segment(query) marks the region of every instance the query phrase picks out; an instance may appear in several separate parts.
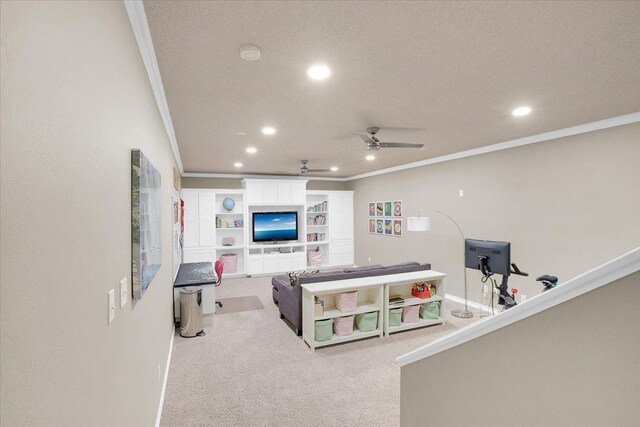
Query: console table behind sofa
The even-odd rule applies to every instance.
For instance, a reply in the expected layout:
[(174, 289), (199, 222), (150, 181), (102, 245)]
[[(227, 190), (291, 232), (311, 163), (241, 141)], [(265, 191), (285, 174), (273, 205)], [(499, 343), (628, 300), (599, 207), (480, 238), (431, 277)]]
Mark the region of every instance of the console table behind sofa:
[[(382, 337), (386, 334), (408, 329), (445, 323), (442, 315), (444, 311), (444, 281), (446, 274), (431, 270), (412, 272), (352, 279), (302, 284), (302, 324), (304, 341), (313, 349), (323, 346), (336, 344), (349, 341), (377, 336)], [(346, 336), (336, 336), (326, 341), (315, 341), (315, 321), (358, 314), (369, 312), (378, 312), (378, 329), (368, 332), (361, 332), (354, 328), (354, 334)], [(421, 320), (416, 323), (408, 323), (393, 327), (389, 327), (388, 317), (389, 309), (412, 305), (419, 305), (433, 301), (440, 301), (440, 318), (432, 320)], [(331, 306), (326, 306), (322, 316), (315, 316), (314, 307), (315, 296), (326, 299), (332, 299), (331, 295), (336, 293), (354, 291), (359, 291), (358, 305), (354, 313), (343, 313)], [(437, 293), (429, 299), (422, 299), (411, 297), (411, 287), (413, 283), (426, 281), (436, 285)], [(389, 295), (401, 294), (405, 300), (401, 306), (389, 306)]]

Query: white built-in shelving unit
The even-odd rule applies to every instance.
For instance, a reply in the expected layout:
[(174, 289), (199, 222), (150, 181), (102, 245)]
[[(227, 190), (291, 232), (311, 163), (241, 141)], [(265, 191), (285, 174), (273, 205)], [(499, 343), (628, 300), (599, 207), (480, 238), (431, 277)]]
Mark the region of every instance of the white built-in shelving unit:
[[(307, 251), (319, 247), (323, 254), (322, 267), (333, 267), (353, 265), (353, 191), (306, 191), (306, 180), (294, 179), (243, 179), (243, 189), (182, 189), (182, 197), (185, 202), (184, 256), (183, 262), (213, 261), (225, 253), (237, 253), (238, 268), (234, 275), (264, 275), (303, 270), (310, 268), (307, 262)], [(252, 242), (252, 213), (271, 211), (298, 211), (298, 240), (273, 244)], [(227, 197), (235, 201), (235, 208), (228, 212), (222, 204)], [(323, 241), (308, 241), (307, 235), (313, 233), (321, 234)], [(232, 246), (223, 246), (224, 238), (234, 238)], [(317, 212), (308, 212), (318, 204), (325, 206)], [(242, 227), (238, 226), (235, 221), (242, 221)]]

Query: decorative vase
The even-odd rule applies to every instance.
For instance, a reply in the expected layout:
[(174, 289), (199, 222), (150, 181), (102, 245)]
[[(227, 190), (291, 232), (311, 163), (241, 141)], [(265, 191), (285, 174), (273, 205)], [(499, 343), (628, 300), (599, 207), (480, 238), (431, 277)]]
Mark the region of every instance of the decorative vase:
[(233, 210), (235, 206), (235, 202), (233, 199), (229, 198), (225, 198), (223, 201), (222, 205), (225, 210), (229, 211)]

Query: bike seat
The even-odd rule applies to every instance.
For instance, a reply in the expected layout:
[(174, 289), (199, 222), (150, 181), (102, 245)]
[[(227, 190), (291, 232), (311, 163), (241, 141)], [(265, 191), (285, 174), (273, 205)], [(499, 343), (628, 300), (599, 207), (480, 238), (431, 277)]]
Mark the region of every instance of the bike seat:
[(549, 282), (553, 284), (556, 284), (558, 280), (557, 276), (543, 275), (537, 278), (536, 277), (536, 281), (545, 281)]

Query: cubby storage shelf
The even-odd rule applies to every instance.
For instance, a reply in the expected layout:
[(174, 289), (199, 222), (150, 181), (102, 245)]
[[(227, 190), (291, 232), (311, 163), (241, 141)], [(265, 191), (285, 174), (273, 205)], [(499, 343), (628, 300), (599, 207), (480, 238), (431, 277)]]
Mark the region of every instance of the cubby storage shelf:
[(430, 298), (426, 299), (419, 298), (415, 297), (409, 297), (403, 296), (404, 300), (403, 304), (389, 304), (389, 308), (393, 309), (394, 308), (400, 308), (405, 306), (418, 305), (431, 302), (442, 301), (443, 297), (439, 295), (435, 295)]
[(424, 319), (420, 318), (418, 322), (412, 323), (401, 323), (401, 325), (395, 326), (389, 326), (388, 331), (390, 333), (413, 329), (416, 328), (444, 323), (443, 318), (433, 319)]
[(337, 309), (326, 310), (322, 316), (316, 316), (314, 320), (322, 320), (339, 317), (351, 316), (357, 314), (372, 312), (377, 312), (381, 311), (380, 307), (374, 303), (368, 303), (370, 304), (358, 305), (354, 312), (343, 312)]
[[(366, 338), (377, 336), (381, 338), (393, 332), (444, 323), (443, 318), (426, 320), (422, 319), (415, 323), (405, 323), (395, 327), (389, 327), (389, 309), (402, 307), (402, 305), (394, 306), (389, 306), (389, 295), (410, 295), (412, 284), (418, 282), (427, 281), (436, 286), (436, 295), (428, 299), (421, 299), (413, 297), (408, 297), (404, 305), (419, 305), (428, 302), (439, 301), (442, 314), (444, 310), (444, 281), (446, 274), (431, 270), (426, 270), (397, 274), (303, 284), (302, 289), (302, 325), (304, 342), (308, 344), (311, 349)], [(362, 332), (354, 328), (353, 335), (343, 336), (338, 336), (334, 334), (332, 339), (319, 342), (315, 340), (315, 321), (349, 316), (370, 312), (378, 312), (378, 327), (375, 331)], [(341, 312), (335, 308), (332, 302), (335, 293), (358, 291), (358, 301), (355, 312), (349, 313)], [(325, 301), (325, 305), (330, 308), (321, 316), (315, 316), (314, 305), (316, 297)]]
[(353, 334), (344, 336), (340, 336), (333, 334), (332, 338), (328, 340), (324, 341), (314, 341), (314, 346), (319, 347), (337, 344), (349, 341), (377, 336), (381, 335), (378, 330), (363, 332), (359, 330), (354, 328)]

